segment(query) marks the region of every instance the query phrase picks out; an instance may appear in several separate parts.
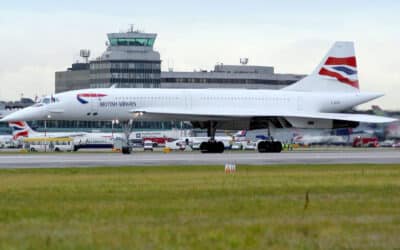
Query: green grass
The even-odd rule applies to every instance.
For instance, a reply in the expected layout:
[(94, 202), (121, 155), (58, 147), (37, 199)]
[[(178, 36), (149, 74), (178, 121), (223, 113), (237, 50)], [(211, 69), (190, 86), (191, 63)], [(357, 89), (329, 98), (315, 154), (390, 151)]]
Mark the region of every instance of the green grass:
[[(301, 166), (238, 166), (238, 172), (232, 175), (225, 175), (222, 166), (198, 167), (172, 167), (92, 168), (0, 170), (0, 249), (289, 249), (392, 249), (400, 246), (400, 165), (373, 165)], [(309, 201), (305, 209), (305, 193), (309, 191)]]

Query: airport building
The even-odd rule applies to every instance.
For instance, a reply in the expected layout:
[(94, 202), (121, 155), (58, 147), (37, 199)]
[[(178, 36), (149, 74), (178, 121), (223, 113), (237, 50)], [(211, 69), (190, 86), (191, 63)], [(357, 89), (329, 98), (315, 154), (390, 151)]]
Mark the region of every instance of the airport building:
[(124, 88), (249, 88), (278, 89), (287, 86), (305, 76), (304, 75), (288, 74), (276, 74), (273, 67), (269, 66), (255, 66), (247, 65), (249, 59), (243, 58), (240, 65), (231, 65), (217, 64), (212, 71), (202, 70), (190, 72), (173, 71), (173, 69), (161, 73), (161, 65), (160, 54), (153, 49), (157, 34), (139, 32), (132, 29), (127, 32), (115, 33), (111, 33), (107, 35), (108, 38), (106, 51), (99, 57), (93, 60), (88, 60), (90, 54), (90, 50), (81, 50), (80, 55), (85, 59), (85, 63), (75, 63), (65, 71), (59, 71), (55, 73), (55, 87), (56, 93), (71, 90), (90, 88), (107, 88), (112, 86)]
[[(112, 86), (123, 88), (245, 88), (268, 89), (278, 89), (289, 85), (301, 79), (305, 75), (287, 74), (275, 74), (273, 66), (256, 66), (248, 65), (248, 59), (242, 58), (239, 65), (232, 65), (216, 64), (213, 70), (198, 70), (190, 72), (175, 71), (171, 69), (161, 73), (161, 61), (159, 52), (153, 49), (158, 34), (141, 32), (131, 29), (125, 32), (107, 34), (106, 50), (100, 57), (90, 60), (90, 50), (81, 50), (80, 52), (83, 62), (75, 63), (65, 71), (59, 71), (55, 73), (55, 93), (71, 90), (90, 88), (107, 88)], [(111, 122), (51, 121), (46, 123), (49, 130), (56, 131), (74, 130), (87, 131), (93, 130), (110, 131), (113, 127)], [(177, 122), (139, 122), (134, 124), (134, 128), (138, 130), (155, 129), (188, 128), (188, 124)], [(38, 121), (31, 125), (42, 128), (43, 122)], [(116, 130), (120, 128), (117, 124)]]
[[(197, 70), (190, 72), (175, 71), (171, 69), (161, 73), (161, 61), (159, 52), (153, 49), (158, 34), (140, 32), (131, 28), (128, 32), (111, 33), (107, 34), (106, 49), (99, 58), (90, 59), (90, 50), (81, 50), (80, 55), (84, 60), (74, 63), (66, 70), (55, 72), (55, 93), (72, 90), (90, 88), (107, 88), (112, 86), (122, 88), (244, 88), (267, 89), (278, 89), (289, 85), (301, 79), (305, 75), (287, 74), (275, 74), (273, 66), (256, 66), (248, 65), (248, 59), (242, 58), (239, 65), (232, 65), (216, 64), (213, 70)], [(120, 130), (120, 124), (112, 124), (111, 122), (75, 121), (48, 121), (46, 125), (49, 131), (105, 131), (109, 132), (114, 129)], [(187, 129), (191, 125), (181, 122), (138, 122), (133, 124), (136, 130), (182, 128)], [(34, 121), (30, 125), (40, 130), (44, 129), (44, 121)]]

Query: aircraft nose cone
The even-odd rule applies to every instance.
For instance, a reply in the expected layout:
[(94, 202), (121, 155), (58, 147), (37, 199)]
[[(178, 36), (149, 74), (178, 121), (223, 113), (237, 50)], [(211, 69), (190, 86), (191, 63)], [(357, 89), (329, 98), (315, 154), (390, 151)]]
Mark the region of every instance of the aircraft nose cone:
[(10, 114), (1, 119), (0, 122), (9, 122), (22, 121), (37, 120), (41, 120), (46, 119), (46, 111), (39, 108), (35, 108), (29, 107), (24, 109), (23, 109)]

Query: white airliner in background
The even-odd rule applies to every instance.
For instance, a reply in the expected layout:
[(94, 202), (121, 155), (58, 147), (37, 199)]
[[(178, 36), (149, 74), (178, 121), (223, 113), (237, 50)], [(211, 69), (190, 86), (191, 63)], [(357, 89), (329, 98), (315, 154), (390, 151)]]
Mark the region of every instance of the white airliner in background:
[[(395, 121), (391, 118), (369, 115), (340, 113), (355, 106), (383, 96), (381, 93), (360, 92), (359, 87), (353, 42), (336, 42), (312, 74), (293, 84), (280, 90), (242, 89), (143, 89), (131, 88), (127, 89), (117, 88), (76, 90), (57, 94), (51, 97), (45, 98), (39, 103), (4, 117), (1, 121), (40, 120), (117, 120), (121, 121), (138, 120), (155, 120), (159, 121), (174, 120), (190, 121), (195, 128), (207, 128), (210, 140), (201, 144), (201, 152), (224, 152), (223, 143), (215, 141), (215, 133), (216, 129), (248, 130), (274, 127), (279, 128), (287, 127), (302, 128), (335, 128), (356, 127), (360, 122), (375, 123), (385, 123)], [(263, 141), (257, 145), (259, 152), (280, 152), (282, 148), (281, 143), (277, 141)]]
[(29, 126), (27, 122), (23, 121), (16, 121), (14, 122), (9, 122), (9, 126), (11, 127), (12, 131), (13, 139), (16, 140), (26, 137), (27, 138), (38, 138), (47, 137), (52, 138), (79, 137), (86, 136), (90, 133), (82, 132), (39, 132), (34, 130)]

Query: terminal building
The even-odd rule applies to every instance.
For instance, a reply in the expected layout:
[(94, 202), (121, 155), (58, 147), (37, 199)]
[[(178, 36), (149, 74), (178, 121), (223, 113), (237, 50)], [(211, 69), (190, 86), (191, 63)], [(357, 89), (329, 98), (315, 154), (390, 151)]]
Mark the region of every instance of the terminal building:
[(241, 65), (231, 65), (217, 64), (212, 71), (202, 70), (190, 72), (173, 71), (171, 68), (169, 71), (161, 72), (161, 65), (160, 54), (153, 49), (157, 34), (139, 32), (132, 29), (129, 32), (111, 33), (107, 35), (108, 38), (106, 51), (99, 57), (93, 60), (87, 60), (90, 55), (89, 50), (81, 50), (81, 56), (86, 59), (84, 63), (75, 63), (65, 71), (59, 71), (55, 73), (55, 89), (56, 93), (71, 90), (90, 88), (107, 88), (113, 86), (123, 88), (249, 88), (278, 89), (289, 85), (305, 76), (304, 75), (288, 74), (276, 74), (273, 67), (269, 66), (253, 66), (247, 65), (248, 59), (241, 59)]

